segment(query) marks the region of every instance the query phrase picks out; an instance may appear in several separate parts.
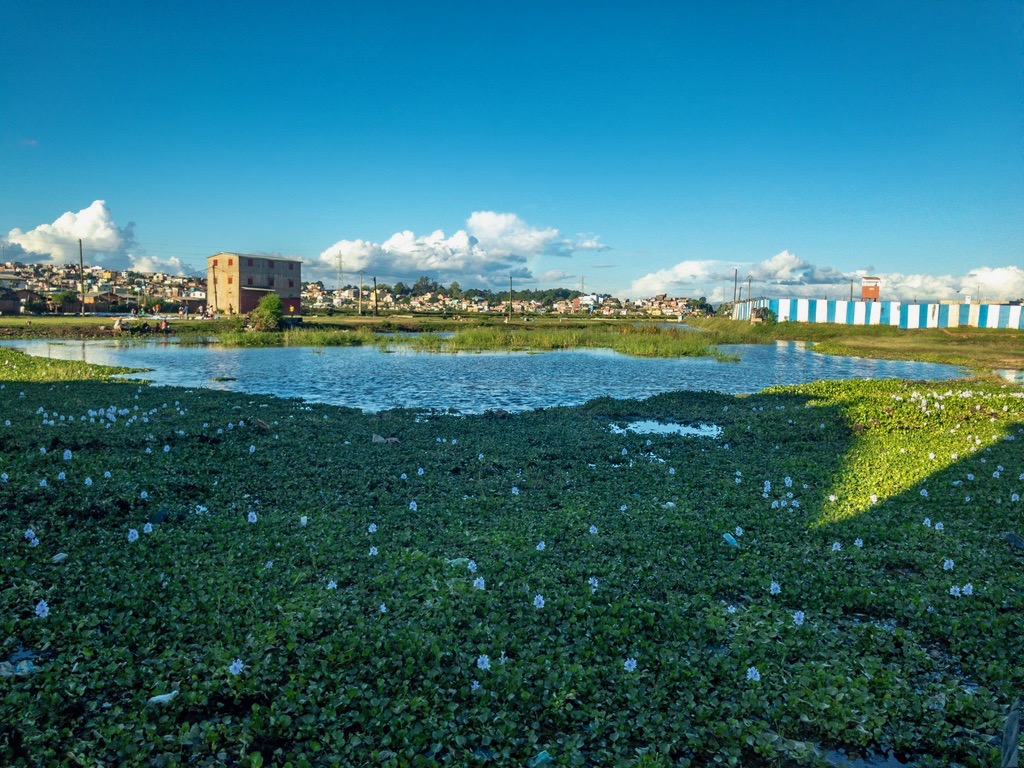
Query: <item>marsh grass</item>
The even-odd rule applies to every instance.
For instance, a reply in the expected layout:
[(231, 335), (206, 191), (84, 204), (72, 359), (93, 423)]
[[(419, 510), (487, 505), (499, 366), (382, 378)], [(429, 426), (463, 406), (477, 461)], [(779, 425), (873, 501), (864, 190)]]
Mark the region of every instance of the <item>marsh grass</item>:
[(736, 361), (736, 357), (722, 353), (702, 334), (671, 328), (667, 329), (652, 325), (630, 325), (615, 327), (606, 326), (565, 328), (550, 327), (538, 329), (495, 327), (472, 327), (460, 330), (448, 337), (434, 333), (394, 339), (393, 343), (405, 345), (424, 351), (439, 352), (527, 351), (548, 351), (587, 348), (606, 348), (622, 354), (639, 357), (678, 357), (711, 356), (723, 361)]
[(107, 381), (120, 374), (139, 372), (147, 369), (93, 365), (84, 362), (52, 359), (31, 356), (19, 350), (0, 348), (0, 381), (80, 381), (84, 380)]
[(804, 341), (815, 344), (815, 351), (827, 354), (883, 359), (913, 360), (964, 366), (979, 372), (986, 372), (996, 368), (1024, 369), (1024, 331), (1004, 329), (955, 328), (943, 329), (901, 329), (890, 326), (851, 326), (838, 324), (789, 322), (754, 324), (722, 318), (695, 318), (686, 322), (705, 331), (710, 342), (717, 344), (764, 344), (779, 340)]
[(368, 328), (360, 328), (356, 330), (312, 328), (293, 328), (280, 332), (256, 332), (234, 329), (218, 333), (215, 338), (216, 342), (225, 347), (263, 347), (300, 346), (317, 347), (360, 346), (379, 343), (372, 330)]

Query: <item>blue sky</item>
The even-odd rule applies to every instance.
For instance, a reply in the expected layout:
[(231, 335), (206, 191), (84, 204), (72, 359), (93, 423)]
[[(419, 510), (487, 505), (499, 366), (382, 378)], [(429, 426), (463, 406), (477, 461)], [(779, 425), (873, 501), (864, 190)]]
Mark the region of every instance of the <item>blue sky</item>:
[(632, 296), (657, 292), (731, 299), (733, 269), (754, 277), (756, 294), (834, 296), (860, 273), (881, 274), (889, 297), (951, 297), (956, 290), (1011, 299), (1024, 294), (1024, 5), (1007, 1), (623, 3), (435, 3), (236, 4), (120, 2), (6, 4), (0, 59), (0, 230), (9, 259), (64, 261), (80, 236), (92, 263), (192, 271), (218, 250), (302, 257), (305, 275), (333, 284), (340, 254), (347, 276), (359, 268), (383, 281), (429, 276), (463, 285), (506, 285), (510, 272), (523, 287), (560, 285)]

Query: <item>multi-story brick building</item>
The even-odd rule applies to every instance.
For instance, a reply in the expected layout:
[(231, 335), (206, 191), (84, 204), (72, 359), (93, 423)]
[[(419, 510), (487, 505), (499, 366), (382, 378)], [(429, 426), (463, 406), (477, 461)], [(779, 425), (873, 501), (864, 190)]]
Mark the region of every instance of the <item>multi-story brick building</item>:
[(207, 301), (211, 311), (232, 314), (245, 314), (255, 309), (261, 299), (268, 293), (276, 293), (281, 297), (286, 315), (298, 315), (301, 310), (301, 262), (297, 260), (233, 253), (219, 253), (208, 258)]

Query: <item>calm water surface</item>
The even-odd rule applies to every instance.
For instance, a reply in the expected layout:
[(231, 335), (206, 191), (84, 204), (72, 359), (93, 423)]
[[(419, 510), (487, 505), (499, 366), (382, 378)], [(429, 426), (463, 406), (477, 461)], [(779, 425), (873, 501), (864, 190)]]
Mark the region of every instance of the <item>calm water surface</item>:
[(773, 345), (733, 345), (722, 348), (741, 357), (740, 363), (720, 363), (711, 358), (654, 359), (629, 357), (606, 350), (580, 350), (537, 353), (478, 353), (439, 354), (401, 350), (391, 353), (368, 347), (223, 348), (218, 346), (181, 346), (163, 341), (126, 343), (102, 341), (68, 342), (28, 340), (3, 343), (34, 355), (100, 364), (153, 369), (127, 378), (143, 378), (158, 384), (269, 394), (374, 411), (398, 407), (453, 409), (471, 413), (498, 408), (516, 410), (580, 404), (597, 397), (642, 398), (671, 390), (712, 390), (735, 394), (755, 392), (769, 386), (803, 383), (820, 379), (889, 378), (940, 380), (964, 377), (962, 369), (947, 365), (831, 356), (814, 353), (802, 342), (778, 342)]

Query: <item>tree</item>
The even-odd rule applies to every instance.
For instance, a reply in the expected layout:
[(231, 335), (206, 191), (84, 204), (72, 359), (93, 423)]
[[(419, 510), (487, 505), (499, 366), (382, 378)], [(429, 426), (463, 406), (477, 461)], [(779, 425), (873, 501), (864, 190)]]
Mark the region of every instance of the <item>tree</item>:
[(63, 312), (67, 310), (64, 308), (70, 306), (75, 307), (78, 303), (78, 294), (73, 290), (64, 290), (54, 294), (49, 298), (52, 304), (55, 312)]
[(448, 290), (450, 295), (454, 298), (461, 298), (461, 289), (459, 283), (456, 281), (452, 281), (450, 285)]
[(427, 276), (421, 276), (416, 280), (411, 289), (414, 296), (420, 296), (429, 293), (436, 292), (440, 287), (436, 282)]
[(249, 315), (250, 324), (253, 330), (262, 332), (273, 331), (278, 331), (282, 329), (283, 309), (283, 304), (280, 296), (275, 293), (267, 293), (260, 301), (257, 307)]

